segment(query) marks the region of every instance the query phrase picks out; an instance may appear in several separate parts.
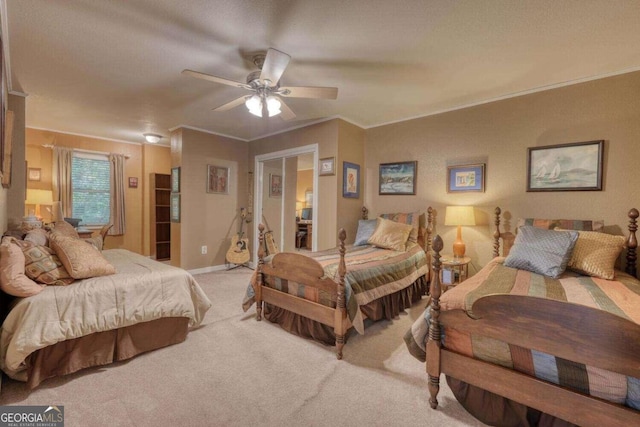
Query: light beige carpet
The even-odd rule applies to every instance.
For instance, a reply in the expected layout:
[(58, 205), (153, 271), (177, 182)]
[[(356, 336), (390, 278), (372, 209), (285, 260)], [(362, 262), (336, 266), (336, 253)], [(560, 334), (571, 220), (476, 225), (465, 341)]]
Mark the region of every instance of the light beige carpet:
[(202, 327), (191, 332), (184, 343), (141, 355), (129, 361), (45, 381), (39, 388), (29, 392), (21, 383), (4, 378), (0, 398), (2, 405), (64, 405), (66, 426), (362, 426), (476, 426), (483, 425), (465, 411), (455, 399), (442, 378), (439, 410), (430, 410), (425, 367), (407, 352), (402, 337), (413, 321), (423, 313), (424, 301), (396, 319), (367, 325), (365, 336), (352, 335), (345, 347), (343, 361), (336, 360), (335, 349), (289, 334), (275, 324), (255, 321), (255, 308), (245, 314), (240, 307), (250, 275), (250, 270), (242, 269), (194, 276), (213, 302)]

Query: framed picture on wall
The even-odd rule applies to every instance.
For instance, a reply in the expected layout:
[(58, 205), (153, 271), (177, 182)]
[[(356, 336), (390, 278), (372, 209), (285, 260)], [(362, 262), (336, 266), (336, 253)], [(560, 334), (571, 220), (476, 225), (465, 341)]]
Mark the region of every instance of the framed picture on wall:
[(343, 162), (343, 197), (348, 198), (354, 198), (358, 199), (360, 194), (360, 166), (349, 162)]
[(546, 191), (602, 191), (603, 152), (604, 140), (592, 141), (555, 145), (528, 148), (527, 171), (527, 192)]
[(269, 197), (282, 197), (282, 175), (273, 174), (269, 174)]
[(379, 164), (379, 195), (416, 195), (416, 189), (417, 167), (417, 161), (408, 161), (406, 162), (384, 163)]
[(175, 223), (179, 223), (180, 221), (180, 194), (173, 193), (171, 194), (170, 207), (170, 221)]
[(31, 181), (41, 181), (41, 168), (28, 168), (28, 180)]
[(329, 158), (324, 158), (319, 160), (319, 175), (324, 175), (326, 176), (331, 175), (335, 175), (335, 157), (327, 157)]
[(138, 178), (136, 177), (130, 177), (128, 178), (129, 188), (137, 188), (138, 186)]
[(171, 169), (171, 192), (175, 193), (179, 193), (180, 191), (180, 167), (175, 167)]
[(447, 166), (447, 192), (450, 193), (475, 192), (485, 192), (485, 164), (471, 164), (467, 165)]
[(229, 167), (224, 167), (212, 165), (207, 165), (207, 193), (228, 194), (229, 188)]

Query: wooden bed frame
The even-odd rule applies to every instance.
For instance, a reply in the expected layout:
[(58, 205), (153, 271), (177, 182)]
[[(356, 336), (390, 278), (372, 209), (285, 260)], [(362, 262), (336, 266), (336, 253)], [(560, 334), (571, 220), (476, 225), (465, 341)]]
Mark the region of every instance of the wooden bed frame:
[[(264, 225), (259, 223), (259, 243), (256, 287), (255, 292), (255, 298), (258, 322), (262, 320), (263, 302), (274, 305), (328, 326), (333, 327), (336, 338), (336, 354), (338, 359), (342, 359), (346, 333), (352, 325), (347, 316), (344, 279), (347, 272), (345, 260), (346, 246), (345, 247), (346, 232), (342, 227), (338, 234), (339, 243), (338, 248), (340, 257), (338, 271), (338, 281), (325, 277), (323, 267), (315, 260), (302, 254), (282, 252), (275, 255), (270, 264), (264, 262), (265, 253), (264, 246)], [(273, 276), (296, 282), (328, 292), (336, 303), (336, 308), (330, 307), (283, 292), (263, 285), (263, 275)], [(437, 211), (429, 206), (427, 213), (423, 248), (428, 255)], [(368, 211), (364, 206), (362, 210), (362, 219), (367, 219)]]
[[(436, 235), (433, 244), (433, 274), (430, 289), (432, 301), (426, 363), (431, 408), (436, 408), (440, 374), (444, 374), (570, 422), (581, 426), (640, 425), (640, 411), (570, 390), (516, 371), (456, 353), (442, 346), (441, 332), (445, 326), (551, 354), (565, 359), (634, 377), (640, 379), (640, 326), (633, 322), (599, 310), (580, 305), (538, 298), (533, 305), (530, 296), (494, 295), (481, 298), (471, 307), (477, 319), (470, 318), (463, 310), (440, 311), (441, 284), (439, 278), (442, 239)], [(629, 220), (625, 272), (636, 276), (637, 242), (636, 236), (638, 209), (631, 209), (628, 214)], [(496, 208), (496, 232), (494, 236), (494, 257), (499, 255), (500, 223), (500, 209)]]

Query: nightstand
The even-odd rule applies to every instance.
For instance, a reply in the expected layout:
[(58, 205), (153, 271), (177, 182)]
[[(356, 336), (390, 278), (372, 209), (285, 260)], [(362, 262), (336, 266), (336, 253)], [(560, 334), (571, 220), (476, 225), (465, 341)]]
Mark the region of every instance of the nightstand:
[(455, 258), (452, 254), (448, 254), (446, 255), (442, 255), (441, 260), (442, 265), (440, 275), (441, 283), (446, 287), (454, 286), (464, 281), (468, 276), (468, 266), (471, 261), (470, 257)]

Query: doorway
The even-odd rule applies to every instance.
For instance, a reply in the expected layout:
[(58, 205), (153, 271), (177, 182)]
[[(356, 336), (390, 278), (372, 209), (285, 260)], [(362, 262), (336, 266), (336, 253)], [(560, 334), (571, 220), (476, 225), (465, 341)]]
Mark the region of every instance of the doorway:
[[(316, 143), (306, 146), (255, 156), (255, 178), (254, 186), (255, 190), (254, 240), (253, 244), (254, 256), (256, 260), (259, 241), (258, 224), (263, 223), (267, 229), (272, 231), (274, 240), (281, 251), (296, 251), (297, 242), (298, 223), (302, 214), (302, 209), (317, 209), (318, 199), (318, 192), (313, 190), (318, 188), (316, 165), (318, 164), (318, 147)], [(316, 251), (318, 230), (312, 214), (308, 223), (314, 231), (305, 236), (305, 247)], [(306, 170), (305, 175), (311, 175), (311, 183), (304, 184), (304, 196), (299, 196), (298, 175), (298, 169)], [(307, 196), (307, 189), (310, 185), (311, 191)], [(306, 210), (304, 214), (308, 215), (310, 211)]]

